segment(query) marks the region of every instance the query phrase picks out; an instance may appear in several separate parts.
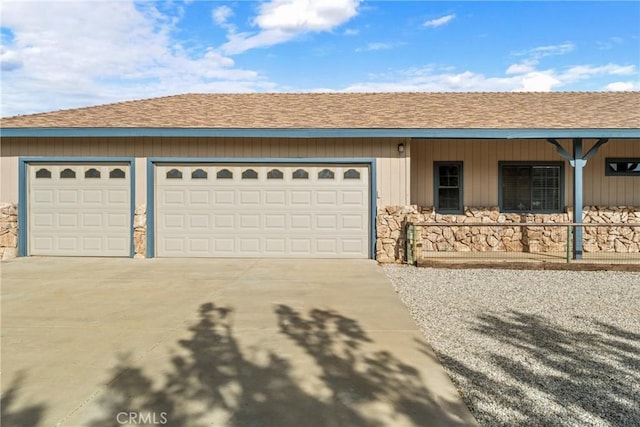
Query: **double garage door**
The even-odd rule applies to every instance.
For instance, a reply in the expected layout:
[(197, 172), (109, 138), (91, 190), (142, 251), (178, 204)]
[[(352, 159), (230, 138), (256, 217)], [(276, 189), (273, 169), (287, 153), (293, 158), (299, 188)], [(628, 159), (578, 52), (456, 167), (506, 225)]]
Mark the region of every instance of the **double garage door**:
[[(370, 173), (368, 165), (307, 164), (248, 164), (191, 163), (187, 164), (159, 164), (154, 167), (154, 222), (148, 231), (156, 243), (153, 255), (164, 257), (214, 257), (365, 258), (369, 257), (370, 215)], [(28, 254), (33, 255), (87, 256), (130, 256), (132, 235), (131, 170), (129, 164), (101, 163), (38, 164), (28, 165)]]
[(369, 253), (369, 170), (367, 165), (304, 164), (201, 164), (175, 165), (165, 164), (156, 167), (156, 254), (160, 256), (181, 257), (216, 257), (367, 258)]

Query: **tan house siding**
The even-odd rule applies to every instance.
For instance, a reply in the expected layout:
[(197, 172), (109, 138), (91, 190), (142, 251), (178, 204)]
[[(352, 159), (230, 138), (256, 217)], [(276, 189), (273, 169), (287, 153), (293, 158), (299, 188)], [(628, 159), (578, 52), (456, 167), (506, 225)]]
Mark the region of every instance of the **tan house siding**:
[[(433, 206), (433, 161), (462, 161), (464, 181), (464, 206), (498, 206), (498, 176), (497, 167), (499, 161), (564, 161), (551, 144), (543, 140), (441, 140), (415, 140), (411, 142), (411, 181), (412, 185), (411, 204), (423, 206)], [(597, 154), (589, 160), (584, 172), (584, 204), (614, 206), (621, 205), (640, 206), (640, 183), (637, 177), (607, 177), (604, 173), (605, 157), (640, 157), (640, 140), (613, 140), (601, 147)], [(565, 160), (565, 205), (572, 206), (573, 190), (572, 168)], [(559, 141), (566, 150), (571, 152), (571, 141)], [(585, 153), (596, 142), (589, 140), (584, 143)]]
[(640, 178), (631, 176), (605, 176), (605, 161), (606, 157), (615, 158), (640, 158), (640, 140), (626, 140), (612, 141), (602, 146), (597, 155), (589, 160), (585, 168), (584, 185), (584, 205), (621, 206), (640, 206)]
[(14, 172), (3, 173), (3, 196), (5, 186), (7, 198), (2, 201), (17, 202), (17, 156), (91, 157), (136, 157), (136, 205), (145, 203), (146, 191), (146, 157), (256, 158), (312, 158), (377, 158), (377, 174), (378, 205), (409, 205), (409, 169), (410, 159), (407, 152), (399, 155), (397, 147), (399, 143), (407, 141), (403, 138), (311, 139), (206, 138), (7, 138), (2, 140), (2, 157), (14, 159), (5, 162), (16, 168)]

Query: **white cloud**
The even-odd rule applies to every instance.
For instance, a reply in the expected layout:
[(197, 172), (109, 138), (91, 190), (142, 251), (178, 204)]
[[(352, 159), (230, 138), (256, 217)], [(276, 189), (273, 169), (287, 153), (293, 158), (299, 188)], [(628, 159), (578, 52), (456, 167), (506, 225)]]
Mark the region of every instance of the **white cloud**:
[(392, 43), (378, 42), (371, 42), (373, 43), (368, 43), (365, 47), (356, 49), (357, 52), (366, 51), (372, 51), (387, 50), (392, 49), (394, 45)]
[(250, 49), (270, 46), (291, 40), (304, 33), (330, 31), (346, 22), (356, 15), (361, 0), (272, 0), (260, 5), (258, 15), (252, 21), (253, 25), (260, 29), (257, 33), (246, 32), (228, 35), (228, 42), (222, 45), (220, 49), (226, 54), (238, 54)]
[(606, 85), (603, 89), (607, 91), (635, 91), (640, 90), (640, 82), (614, 82)]
[[(429, 66), (393, 71), (376, 75), (371, 75), (368, 81), (355, 83), (344, 88), (343, 91), (352, 92), (362, 92), (375, 91), (379, 92), (402, 91), (428, 92), (439, 91), (527, 91), (546, 92), (564, 88), (578, 82), (624, 75), (638, 75), (636, 67), (632, 65), (628, 66), (609, 64), (602, 66), (582, 65), (560, 70), (554, 68), (544, 69), (538, 69), (536, 60), (512, 65), (502, 75), (489, 76), (469, 70), (457, 72), (446, 67), (439, 67)], [(605, 86), (604, 90), (637, 90), (639, 85), (627, 82), (616, 82)]]
[(355, 36), (359, 34), (359, 30), (358, 29), (354, 29), (348, 28), (349, 29), (345, 29), (343, 34), (347, 36)]
[(446, 24), (452, 21), (456, 16), (455, 14), (448, 14), (450, 15), (442, 16), (442, 17), (426, 21), (423, 25), (425, 27), (438, 27)]
[(506, 74), (519, 74), (528, 73), (534, 71), (535, 67), (538, 62), (534, 60), (526, 60), (520, 63), (510, 65), (506, 71)]
[(0, 52), (2, 72), (2, 116), (82, 106), (124, 100), (189, 92), (222, 90), (228, 92), (268, 89), (274, 87), (255, 71), (237, 68), (232, 59), (211, 48), (201, 52), (187, 51), (172, 38), (172, 31), (182, 15), (182, 10), (167, 3), (160, 12), (153, 3), (124, 1), (108, 2), (1, 2), (2, 26), (13, 33), (12, 37), (4, 38)]
[(555, 45), (549, 45), (536, 47), (528, 50), (515, 53), (516, 56), (528, 56), (535, 59), (538, 59), (550, 56), (563, 55), (573, 51), (575, 49), (575, 45), (569, 41), (564, 43)]
[(231, 8), (225, 5), (217, 7), (212, 10), (212, 17), (215, 23), (219, 25), (226, 24), (228, 19), (233, 16), (233, 12)]

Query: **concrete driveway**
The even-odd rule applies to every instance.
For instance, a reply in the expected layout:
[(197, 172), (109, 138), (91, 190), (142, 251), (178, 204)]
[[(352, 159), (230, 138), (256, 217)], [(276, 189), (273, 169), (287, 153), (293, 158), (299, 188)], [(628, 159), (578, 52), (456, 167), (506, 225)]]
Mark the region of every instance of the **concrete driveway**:
[(59, 425), (101, 427), (125, 425), (211, 426), (432, 426), (475, 425), (473, 418), (384, 275), (383, 270), (370, 260), (110, 259), (52, 258), (24, 258), (2, 263), (2, 426), (25, 427)]

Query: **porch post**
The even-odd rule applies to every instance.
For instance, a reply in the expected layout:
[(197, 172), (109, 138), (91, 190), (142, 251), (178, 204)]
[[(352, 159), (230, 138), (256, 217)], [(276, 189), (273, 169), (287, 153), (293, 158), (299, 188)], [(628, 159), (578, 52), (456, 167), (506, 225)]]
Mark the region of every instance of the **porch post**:
[[(602, 138), (597, 141), (586, 154), (583, 154), (583, 148), (582, 139), (578, 138), (573, 139), (573, 156), (568, 153), (555, 139), (550, 138), (546, 141), (553, 145), (558, 153), (569, 162), (573, 169), (574, 178), (573, 183), (573, 189), (574, 223), (582, 223), (583, 195), (583, 169), (589, 159), (597, 153), (600, 147), (608, 142), (608, 138)], [(573, 255), (573, 259), (582, 259), (583, 249), (583, 227), (576, 227), (574, 235)]]
[[(574, 223), (582, 223), (583, 199), (583, 169), (587, 161), (583, 157), (583, 148), (582, 139), (575, 138), (577, 139), (573, 139), (573, 164), (572, 164), (574, 173), (573, 186), (573, 197), (574, 219)], [(583, 227), (575, 227), (573, 247), (573, 259), (577, 260), (582, 259), (583, 251)]]

